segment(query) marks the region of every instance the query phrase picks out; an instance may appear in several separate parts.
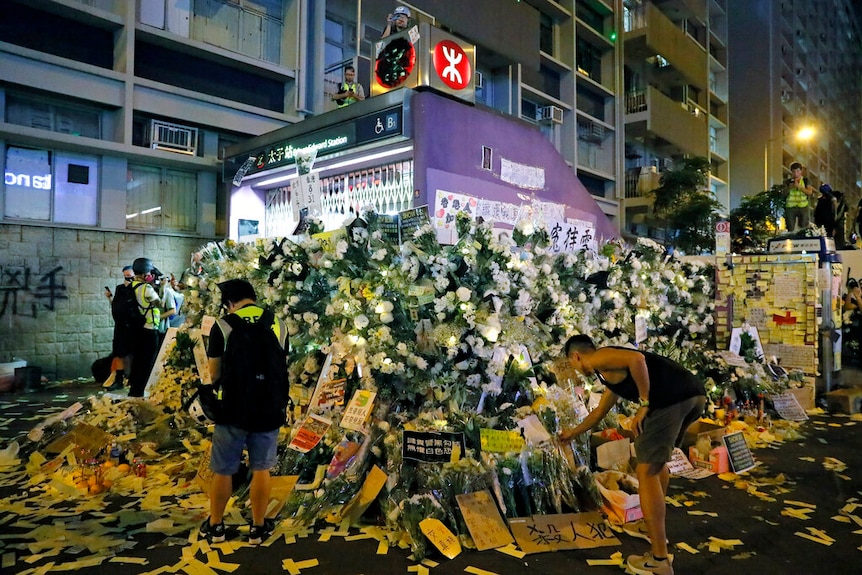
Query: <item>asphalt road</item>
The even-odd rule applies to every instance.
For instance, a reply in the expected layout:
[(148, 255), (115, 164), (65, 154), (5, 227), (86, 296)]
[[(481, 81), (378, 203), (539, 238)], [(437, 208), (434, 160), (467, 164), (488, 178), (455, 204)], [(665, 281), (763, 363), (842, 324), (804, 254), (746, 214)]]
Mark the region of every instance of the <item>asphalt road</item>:
[[(164, 499), (147, 511), (127, 500), (107, 495), (99, 503), (59, 502), (47, 514), (36, 512), (38, 488), (10, 480), (10, 472), (0, 471), (0, 573), (7, 575), (75, 570), (82, 575), (180, 572), (194, 575), (231, 572), (238, 575), (271, 573), (361, 575), (426, 572), (441, 575), (477, 573), (553, 575), (621, 573), (622, 566), (588, 564), (588, 560), (606, 560), (648, 550), (647, 542), (619, 532), (619, 546), (526, 555), (520, 558), (495, 551), (465, 551), (450, 560), (435, 552), (429, 558), (435, 562), (419, 566), (409, 558), (409, 549), (384, 548), (356, 527), (345, 533), (324, 525), (294, 538), (281, 537), (259, 548), (246, 547), (236, 529), (228, 532), (233, 544), (208, 550), (190, 542), (189, 532), (202, 520), (201, 509), (172, 509)], [(802, 437), (753, 452), (759, 466), (734, 480), (712, 476), (701, 480), (671, 479), (667, 523), (676, 574), (730, 575), (747, 574), (772, 575), (824, 573), (837, 574), (862, 574), (862, 419), (841, 415), (819, 414), (799, 426)], [(40, 391), (0, 395), (0, 449), (34, 425), (34, 420), (55, 412), (99, 389), (91, 385), (64, 385)], [(170, 517), (169, 529), (148, 529), (146, 525)]]

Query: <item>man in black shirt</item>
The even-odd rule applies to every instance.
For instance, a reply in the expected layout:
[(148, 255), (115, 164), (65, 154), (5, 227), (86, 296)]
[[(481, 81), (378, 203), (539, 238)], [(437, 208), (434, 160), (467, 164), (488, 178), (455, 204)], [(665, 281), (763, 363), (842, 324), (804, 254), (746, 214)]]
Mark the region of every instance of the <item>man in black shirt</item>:
[(669, 471), (666, 464), (675, 446), (680, 443), (687, 427), (699, 418), (705, 407), (706, 399), (703, 383), (682, 366), (666, 358), (652, 353), (617, 347), (596, 348), (592, 340), (586, 334), (571, 337), (566, 343), (565, 352), (572, 367), (586, 376), (595, 376), (606, 388), (597, 407), (575, 428), (560, 431), (560, 439), (567, 441), (587, 431), (600, 422), (621, 397), (640, 405), (633, 421), (640, 501), (652, 548), (650, 553), (629, 556), (627, 563), (633, 572), (673, 575), (673, 569), (668, 557), (665, 521), (665, 497), (669, 480)]

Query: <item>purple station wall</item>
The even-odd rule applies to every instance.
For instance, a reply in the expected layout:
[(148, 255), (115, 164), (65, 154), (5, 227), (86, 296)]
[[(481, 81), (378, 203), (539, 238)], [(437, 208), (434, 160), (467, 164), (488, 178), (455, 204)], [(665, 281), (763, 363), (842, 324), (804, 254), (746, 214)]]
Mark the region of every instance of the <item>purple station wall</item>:
[[(416, 92), (411, 99), (411, 109), (414, 143), (414, 184), (419, 192), (415, 205), (426, 203), (433, 209), (437, 189), (516, 204), (528, 203), (533, 194), (541, 201), (566, 205), (566, 217), (594, 222), (597, 240), (619, 237), (619, 232), (549, 141), (536, 129), (513, 118), (458, 102), (431, 92)], [(544, 168), (544, 190), (521, 189), (500, 179), (501, 157), (521, 165)], [(493, 149), (492, 170), (482, 169), (482, 146)]]

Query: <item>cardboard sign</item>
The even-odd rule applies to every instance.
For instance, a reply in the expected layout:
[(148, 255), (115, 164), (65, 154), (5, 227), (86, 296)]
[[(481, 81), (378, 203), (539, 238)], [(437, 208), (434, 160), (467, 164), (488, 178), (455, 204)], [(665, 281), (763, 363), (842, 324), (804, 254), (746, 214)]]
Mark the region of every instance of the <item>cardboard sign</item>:
[(346, 379), (341, 377), (340, 379), (324, 381), (317, 386), (309, 404), (310, 411), (318, 412), (338, 406), (343, 405), (344, 399)]
[(201, 331), (197, 330), (190, 330), (189, 333), (194, 342), (193, 355), (198, 373), (202, 384), (209, 385), (213, 383), (209, 368), (209, 362), (201, 335)]
[(342, 519), (349, 519), (351, 524), (357, 521), (376, 498), (388, 480), (388, 475), (379, 467), (375, 465), (367, 475), (363, 484), (359, 492), (345, 507), (341, 513)]
[(608, 546), (617, 546), (621, 544), (599, 511), (586, 513), (545, 515), (535, 515), (530, 517), (509, 519), (509, 526), (519, 547), (526, 553), (535, 553), (571, 549), (584, 549)]
[(694, 467), (692, 463), (686, 457), (683, 451), (679, 448), (674, 448), (671, 460), (667, 464), (670, 474), (676, 476), (684, 477), (688, 479), (701, 479), (713, 475), (713, 472), (706, 468), (700, 467)]
[(284, 506), (289, 496), (299, 479), (299, 475), (292, 475), (288, 476), (272, 476), (270, 480), (271, 488), (270, 502), (266, 511), (266, 518), (274, 519)]
[(206, 315), (201, 319), (200, 333), (205, 336), (209, 336), (212, 328), (215, 324), (217, 320), (214, 316)]
[(321, 440), (332, 423), (330, 419), (314, 414), (309, 414), (292, 439), (288, 447), (302, 453), (306, 453), (312, 450)]
[(356, 390), (353, 396), (347, 406), (341, 418), (340, 425), (343, 429), (347, 429), (361, 431), (373, 408), (376, 392), (365, 390)]
[(480, 428), (480, 434), (481, 450), (488, 452), (503, 453), (515, 451), (520, 452), (523, 448), (525, 444), (524, 438), (519, 431), (513, 430), (497, 430), (485, 428)]
[(84, 451), (89, 456), (94, 456), (109, 444), (114, 437), (99, 428), (89, 424), (83, 423), (79, 423), (73, 427), (71, 431), (53, 441), (43, 449), (48, 453), (61, 453), (68, 445), (75, 445), (77, 451)]
[(752, 454), (746, 443), (743, 431), (727, 434), (722, 438), (727, 449), (730, 462), (733, 472), (738, 474), (753, 468), (756, 464)]
[(802, 407), (794, 393), (789, 392), (781, 394), (769, 396), (774, 408), (783, 419), (790, 421), (803, 421), (808, 420), (808, 415)]
[(197, 472), (193, 482), (195, 484), (200, 488), (203, 493), (208, 494), (213, 477), (213, 473), (210, 468), (211, 456), (211, 442), (204, 440), (207, 445), (201, 452), (200, 460), (198, 464)]
[(426, 462), (450, 462), (456, 454), (459, 458), (465, 451), (464, 433), (432, 432), (421, 432), (404, 430), (403, 435), (402, 457), (408, 459)]
[(439, 520), (434, 518), (428, 518), (421, 521), (419, 525), (422, 532), (441, 553), (448, 558), (452, 559), (461, 553), (461, 547), (456, 536)]
[(456, 495), (456, 500), (474, 543), (479, 551), (501, 547), (514, 542), (513, 538), (488, 490), (484, 490), (467, 494)]
[(149, 375), (143, 394), (143, 398), (149, 398), (151, 392), (157, 383), (164, 371), (165, 361), (168, 348), (175, 340), (179, 328), (168, 328), (166, 332), (154, 364)]

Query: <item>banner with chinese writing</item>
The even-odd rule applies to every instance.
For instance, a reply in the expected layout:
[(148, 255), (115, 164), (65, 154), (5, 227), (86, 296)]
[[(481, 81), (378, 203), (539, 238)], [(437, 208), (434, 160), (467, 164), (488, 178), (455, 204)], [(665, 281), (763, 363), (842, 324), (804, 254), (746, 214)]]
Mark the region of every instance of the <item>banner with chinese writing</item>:
[(464, 433), (404, 431), (403, 433), (403, 440), (402, 455), (404, 459), (408, 459), (426, 462), (447, 462), (458, 459), (465, 451)]

